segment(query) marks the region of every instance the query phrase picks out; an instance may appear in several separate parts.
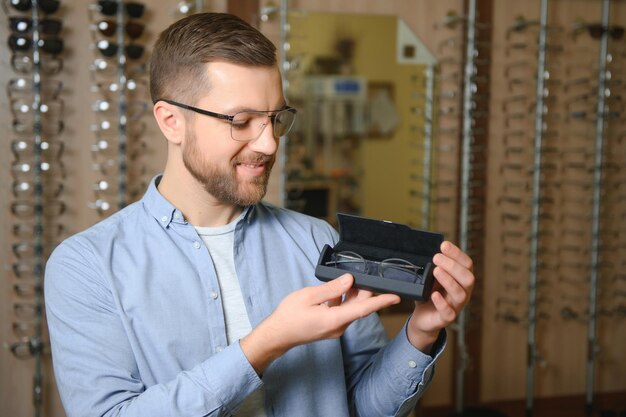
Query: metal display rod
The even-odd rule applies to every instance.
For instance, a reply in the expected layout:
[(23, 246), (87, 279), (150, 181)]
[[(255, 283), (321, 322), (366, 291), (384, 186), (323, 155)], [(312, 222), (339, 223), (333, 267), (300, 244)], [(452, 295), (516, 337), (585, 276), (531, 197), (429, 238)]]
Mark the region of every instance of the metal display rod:
[(600, 221), (602, 181), (602, 170), (605, 100), (605, 92), (608, 46), (608, 31), (610, 8), (610, 0), (603, 0), (602, 7), (602, 18), (601, 22), (603, 29), (600, 46), (598, 73), (597, 101), (595, 135), (595, 150), (593, 180), (593, 194), (590, 263), (589, 288), (589, 307), (587, 340), (588, 340), (587, 356), (586, 389), (586, 409), (587, 415), (591, 416), (593, 412), (593, 396), (594, 380), (595, 358), (597, 346), (596, 327), (598, 274)]
[(548, 0), (541, 0), (540, 11), (540, 25), (538, 51), (537, 57), (535, 121), (534, 132), (534, 152), (532, 185), (530, 250), (529, 257), (530, 266), (529, 270), (528, 301), (528, 328), (527, 351), (527, 379), (526, 402), (526, 416), (532, 416), (534, 403), (534, 376), (537, 357), (536, 328), (537, 313), (536, 309), (537, 303), (538, 241), (541, 182), (541, 172), (542, 150), (544, 94), (544, 76), (546, 65), (547, 28), (548, 10)]
[[(32, 78), (33, 84), (33, 105), (34, 157), (33, 171), (34, 175), (34, 239), (35, 251), (34, 256), (35, 288), (43, 289), (43, 272), (44, 268), (43, 249), (44, 244), (43, 240), (42, 213), (43, 208), (42, 177), (42, 128), (41, 107), (42, 103), (41, 92), (41, 66), (39, 46), (40, 38), (38, 0), (32, 0), (31, 14), (32, 24), (33, 70)], [(34, 415), (37, 417), (41, 416), (43, 382), (42, 361), (43, 345), (42, 341), (43, 313), (43, 294), (41, 290), (36, 292), (34, 301), (36, 312), (34, 323), (34, 334), (29, 343), (35, 361), (33, 379), (33, 395)]]
[(125, 98), (126, 82), (125, 68), (126, 64), (125, 45), (125, 3), (121, 0), (117, 0), (117, 11), (116, 15), (117, 25), (116, 34), (118, 46), (117, 54), (118, 95), (118, 164), (119, 168), (118, 175), (118, 208), (121, 209), (126, 206), (127, 173), (127, 160), (126, 156), (127, 138), (127, 129), (126, 102)]
[[(287, 53), (290, 47), (288, 35), (290, 30), (288, 18), (289, 4), (289, 0), (281, 0), (279, 8), (280, 28), (280, 46), (279, 67), (282, 73), (282, 87), (284, 97), (287, 97), (287, 91), (289, 84), (287, 74), (291, 67), (287, 57)], [(282, 174), (279, 178), (279, 205), (284, 207), (286, 203), (286, 181), (285, 166), (287, 155), (285, 138), (279, 142), (279, 169)]]
[(430, 226), (431, 194), (432, 180), (431, 182), (431, 163), (433, 155), (432, 149), (433, 133), (433, 116), (434, 108), (433, 104), (434, 96), (434, 87), (435, 67), (433, 64), (429, 64), (426, 70), (426, 85), (424, 109), (424, 136), (422, 190), (422, 229), (428, 230)]
[[(467, 11), (466, 40), (466, 51), (464, 75), (463, 102), (461, 170), (459, 237), (459, 245), (462, 251), (467, 252), (469, 245), (469, 209), (471, 166), (471, 149), (473, 140), (472, 105), (476, 89), (474, 84), (476, 31), (476, 0), (469, 0)], [(465, 307), (459, 314), (457, 321), (457, 347), (459, 362), (456, 371), (456, 382), (455, 407), (457, 414), (462, 413), (464, 408), (465, 374), (468, 364), (469, 353), (466, 338), (466, 330), (469, 312)]]

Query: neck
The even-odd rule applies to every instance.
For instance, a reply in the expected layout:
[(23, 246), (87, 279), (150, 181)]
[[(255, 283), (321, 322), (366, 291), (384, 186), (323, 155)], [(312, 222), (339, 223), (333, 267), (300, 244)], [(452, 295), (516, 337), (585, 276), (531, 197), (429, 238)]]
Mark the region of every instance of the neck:
[(243, 208), (239, 206), (224, 203), (218, 200), (212, 195), (206, 191), (202, 185), (182, 166), (180, 170), (173, 167), (171, 161), (168, 161), (164, 173), (158, 186), (159, 193), (182, 212), (188, 222), (195, 226), (204, 227), (213, 227), (225, 225), (231, 222), (241, 214)]

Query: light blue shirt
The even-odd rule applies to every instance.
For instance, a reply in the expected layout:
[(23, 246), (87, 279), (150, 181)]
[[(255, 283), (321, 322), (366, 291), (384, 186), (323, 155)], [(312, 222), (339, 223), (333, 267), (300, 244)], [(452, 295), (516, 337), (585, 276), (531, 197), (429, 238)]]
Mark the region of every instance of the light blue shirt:
[[(68, 417), (107, 416), (230, 416), (247, 396), (264, 385), (266, 396), (266, 414), (273, 417), (401, 416), (410, 412), (432, 377), (434, 359), (414, 348), (408, 341), (405, 329), (389, 344), (376, 313), (354, 322), (340, 339), (324, 340), (293, 348), (272, 363), (259, 378), (236, 342), (228, 346), (217, 278), (211, 257), (193, 226), (157, 190), (157, 176), (142, 199), (92, 227), (64, 241), (53, 253), (47, 264), (45, 278), (45, 298), (55, 374), (62, 401)], [(263, 203), (248, 208), (236, 225), (233, 250), (236, 268), (246, 308), (253, 328), (268, 316), (287, 295), (306, 286), (320, 285), (313, 272), (323, 244), (335, 244), (338, 237), (333, 228), (323, 221)], [(444, 347), (445, 335), (443, 331), (433, 351), (436, 358)]]

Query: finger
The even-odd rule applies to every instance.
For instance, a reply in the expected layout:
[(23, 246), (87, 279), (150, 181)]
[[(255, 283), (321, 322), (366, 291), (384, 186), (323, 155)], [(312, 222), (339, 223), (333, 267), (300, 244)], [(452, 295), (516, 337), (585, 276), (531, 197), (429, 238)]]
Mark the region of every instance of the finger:
[(348, 324), (358, 319), (366, 317), (372, 313), (400, 302), (400, 297), (393, 294), (382, 294), (350, 303), (345, 303), (332, 309), (337, 315), (337, 320), (341, 323)]
[(437, 267), (433, 273), (436, 279), (441, 285), (446, 294), (445, 299), (454, 306), (460, 306), (464, 305), (469, 297), (468, 291), (463, 287), (445, 270), (443, 268)]
[(343, 302), (354, 302), (355, 300), (359, 300), (369, 298), (373, 296), (373, 292), (367, 290), (356, 288), (358, 287), (353, 286), (348, 292), (346, 295), (345, 301)]
[(453, 322), (456, 318), (457, 312), (446, 300), (442, 294), (438, 292), (433, 292), (431, 295), (431, 300), (436, 309), (443, 320), (449, 323)]
[(473, 266), (473, 262), (471, 258), (464, 252), (458, 247), (449, 241), (444, 241), (440, 247), (442, 253), (448, 257), (453, 259), (467, 269), (472, 270)]
[(331, 299), (327, 301), (326, 302), (326, 303), (328, 307), (332, 307), (340, 305), (342, 302), (342, 297), (339, 297)]
[(443, 269), (461, 285), (465, 288), (469, 290), (473, 287), (475, 278), (472, 272), (454, 259), (447, 256), (442, 253), (438, 253), (433, 258), (433, 262), (438, 268)]
[(344, 274), (333, 280), (321, 285), (313, 287), (307, 287), (303, 293), (308, 297), (310, 304), (320, 304), (333, 299), (339, 298), (351, 288), (353, 283), (353, 277), (349, 274)]

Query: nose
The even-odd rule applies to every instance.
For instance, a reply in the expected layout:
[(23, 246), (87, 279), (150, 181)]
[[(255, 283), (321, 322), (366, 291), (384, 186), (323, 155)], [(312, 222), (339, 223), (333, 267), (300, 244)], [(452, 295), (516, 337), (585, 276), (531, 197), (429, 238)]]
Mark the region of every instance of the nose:
[(273, 155), (277, 151), (279, 138), (274, 138), (274, 127), (270, 118), (268, 117), (267, 122), (263, 125), (263, 129), (259, 137), (252, 141), (248, 145), (251, 150), (268, 155)]

